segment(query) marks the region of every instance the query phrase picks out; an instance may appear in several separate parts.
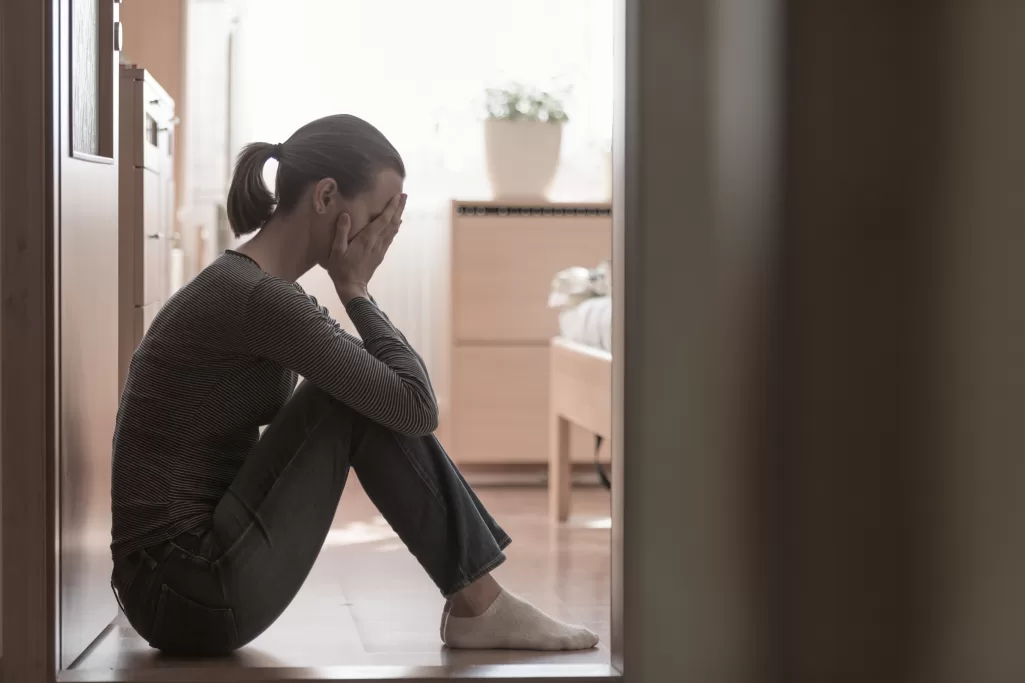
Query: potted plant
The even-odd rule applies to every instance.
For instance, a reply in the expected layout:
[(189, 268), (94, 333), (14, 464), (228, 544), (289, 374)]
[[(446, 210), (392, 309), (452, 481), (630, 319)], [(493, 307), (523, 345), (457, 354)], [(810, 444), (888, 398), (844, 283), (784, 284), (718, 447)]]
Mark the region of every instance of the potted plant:
[(494, 195), (498, 199), (544, 200), (558, 169), (562, 137), (562, 126), (568, 119), (561, 100), (557, 95), (513, 83), (510, 87), (486, 90), (485, 146), (487, 171)]

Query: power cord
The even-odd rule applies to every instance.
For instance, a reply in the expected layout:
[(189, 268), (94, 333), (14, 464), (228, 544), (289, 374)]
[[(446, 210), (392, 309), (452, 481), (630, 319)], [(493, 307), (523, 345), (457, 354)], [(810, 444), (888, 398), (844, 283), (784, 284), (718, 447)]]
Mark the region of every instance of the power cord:
[(600, 449), (604, 439), (599, 435), (595, 435), (595, 444), (594, 465), (601, 484), (605, 489), (611, 489), (611, 481), (604, 468), (599, 460)]

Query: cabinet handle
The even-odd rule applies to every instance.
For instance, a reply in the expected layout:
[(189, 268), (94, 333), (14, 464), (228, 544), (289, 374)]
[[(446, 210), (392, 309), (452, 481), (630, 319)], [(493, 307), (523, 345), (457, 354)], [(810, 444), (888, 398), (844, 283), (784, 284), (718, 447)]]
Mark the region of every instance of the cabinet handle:
[(164, 236), (163, 233), (153, 233), (151, 234), (147, 234), (146, 237), (148, 239), (163, 239)]
[(181, 121), (179, 117), (176, 116), (169, 120), (167, 126), (162, 127), (158, 127), (157, 130), (160, 133), (165, 133), (179, 125)]

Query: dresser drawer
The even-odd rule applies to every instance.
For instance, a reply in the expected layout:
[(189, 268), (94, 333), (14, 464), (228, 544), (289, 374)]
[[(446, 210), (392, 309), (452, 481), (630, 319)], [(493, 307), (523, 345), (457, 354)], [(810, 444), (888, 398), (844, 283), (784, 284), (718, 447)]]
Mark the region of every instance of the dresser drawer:
[(163, 91), (158, 89), (154, 84), (144, 81), (137, 81), (140, 87), (140, 97), (142, 98), (143, 124), (144, 137), (143, 137), (141, 166), (160, 172), (164, 170), (173, 156), (173, 139), (175, 130), (174, 119), (174, 104)]
[(144, 306), (163, 299), (166, 293), (169, 266), (168, 239), (169, 207), (165, 204), (167, 197), (161, 175), (147, 169), (137, 169), (138, 185), (141, 189), (142, 204), (136, 207), (139, 220), (131, 222), (127, 228), (132, 231), (134, 306)]
[(461, 346), (454, 349), (453, 364), (451, 445), (454, 461), (467, 464), (495, 464), (542, 463), (547, 461), (548, 427), (548, 379), (549, 353), (547, 347), (489, 347)]
[(546, 345), (558, 331), (557, 313), (546, 306), (553, 276), (557, 271), (573, 266), (593, 267), (611, 257), (611, 218), (607, 216), (457, 216), (453, 220), (452, 285), (454, 342), (459, 343), (488, 342), (513, 343), (532, 342)]
[(131, 165), (137, 168), (147, 168), (159, 172), (173, 159), (175, 126), (174, 102), (156, 83), (149, 81), (140, 69), (122, 69), (121, 76), (121, 116), (128, 119), (122, 127), (132, 130), (132, 139), (128, 141)]

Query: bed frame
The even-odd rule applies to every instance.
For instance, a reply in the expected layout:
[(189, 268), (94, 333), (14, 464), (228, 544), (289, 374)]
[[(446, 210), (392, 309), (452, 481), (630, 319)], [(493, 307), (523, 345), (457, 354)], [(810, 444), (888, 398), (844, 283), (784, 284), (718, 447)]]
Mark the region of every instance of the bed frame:
[(611, 438), (612, 404), (612, 355), (606, 351), (555, 337), (550, 342), (549, 441), (549, 503), (551, 524), (565, 522), (569, 517), (572, 480), (570, 448), (570, 425), (575, 424), (605, 439)]

